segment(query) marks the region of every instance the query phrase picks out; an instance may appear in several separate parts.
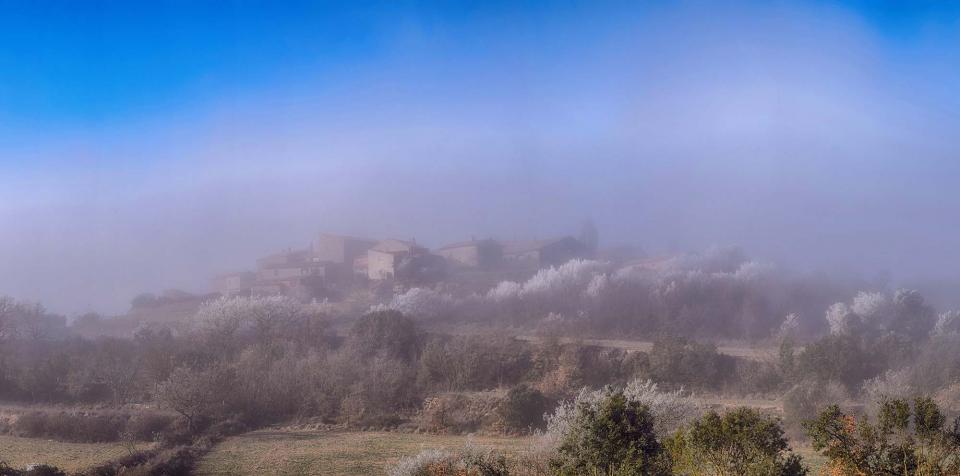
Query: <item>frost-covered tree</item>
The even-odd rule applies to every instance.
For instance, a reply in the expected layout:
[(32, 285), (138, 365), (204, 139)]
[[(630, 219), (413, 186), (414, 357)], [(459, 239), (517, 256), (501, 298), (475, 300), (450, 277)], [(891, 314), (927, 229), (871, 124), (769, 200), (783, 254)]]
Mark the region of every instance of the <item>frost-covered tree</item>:
[(905, 369), (899, 370), (889, 370), (884, 374), (865, 381), (862, 389), (863, 401), (869, 415), (875, 416), (881, 404), (886, 401), (896, 399), (910, 399), (920, 395), (916, 388), (911, 381), (911, 375), (909, 371)]
[(794, 313), (789, 313), (784, 319), (780, 326), (779, 333), (781, 338), (791, 338), (795, 337), (799, 330), (800, 324), (800, 319), (798, 314)]
[(850, 308), (847, 304), (841, 302), (831, 305), (827, 310), (825, 316), (828, 323), (831, 334), (838, 335), (844, 335), (852, 333), (859, 325), (859, 318)]
[(897, 335), (916, 341), (927, 338), (935, 328), (937, 318), (931, 307), (926, 304), (923, 298), (917, 291), (902, 289), (895, 292), (893, 296), (877, 292), (861, 292), (853, 297), (851, 304), (837, 303), (828, 308), (825, 316), (832, 334), (841, 335), (857, 335), (864, 334), (869, 336)]
[(520, 293), (521, 297), (556, 297), (562, 294), (571, 293), (581, 294), (588, 284), (593, 280), (596, 275), (605, 271), (607, 265), (603, 262), (588, 260), (575, 259), (557, 267), (552, 267), (540, 270), (524, 284)]
[(544, 447), (553, 447), (575, 428), (578, 412), (585, 408), (597, 408), (603, 400), (615, 392), (619, 392), (630, 402), (645, 406), (653, 417), (655, 433), (663, 436), (697, 417), (702, 409), (702, 404), (682, 390), (668, 391), (661, 390), (656, 383), (650, 380), (637, 379), (630, 382), (622, 389), (607, 388), (596, 390), (582, 389), (573, 400), (561, 402), (552, 413), (546, 416), (547, 428), (540, 436), (540, 444)]
[(394, 310), (417, 319), (434, 319), (451, 313), (459, 304), (458, 300), (447, 294), (444, 294), (430, 288), (412, 288), (403, 293), (394, 296), (388, 304), (371, 307), (370, 312), (385, 310)]
[(881, 326), (887, 325), (892, 318), (894, 313), (893, 301), (888, 295), (878, 292), (865, 292), (861, 291), (853, 298), (850, 310), (864, 320), (868, 325)]
[(609, 277), (605, 274), (596, 274), (588, 284), (585, 291), (586, 295), (591, 298), (600, 298), (609, 285)]
[(733, 277), (742, 281), (754, 281), (766, 278), (773, 272), (775, 268), (772, 264), (768, 263), (753, 261), (747, 261), (740, 265), (733, 274)]
[(523, 288), (522, 284), (512, 281), (502, 281), (486, 293), (486, 298), (491, 301), (497, 303), (501, 303), (512, 300), (518, 299)]
[(940, 314), (934, 327), (933, 334), (938, 336), (942, 336), (960, 333), (960, 311), (952, 310)]
[(624, 390), (624, 395), (630, 400), (636, 401), (648, 407), (655, 418), (655, 429), (658, 434), (664, 435), (691, 421), (699, 415), (703, 407), (701, 403), (686, 392), (682, 388), (671, 391), (661, 390), (656, 383), (651, 380), (636, 379), (627, 384)]
[(586, 315), (587, 300), (598, 296), (603, 290), (605, 282), (605, 274), (610, 266), (606, 263), (592, 260), (574, 259), (562, 265), (543, 269), (523, 283), (508, 281), (500, 282), (486, 294), (486, 300), (496, 305), (518, 306), (524, 314), (540, 318), (553, 314), (575, 316)]
[(469, 444), (455, 452), (433, 449), (424, 450), (414, 456), (401, 459), (388, 473), (389, 476), (424, 476), (447, 475), (466, 475), (505, 476), (510, 474), (506, 457), (495, 450), (481, 448)]

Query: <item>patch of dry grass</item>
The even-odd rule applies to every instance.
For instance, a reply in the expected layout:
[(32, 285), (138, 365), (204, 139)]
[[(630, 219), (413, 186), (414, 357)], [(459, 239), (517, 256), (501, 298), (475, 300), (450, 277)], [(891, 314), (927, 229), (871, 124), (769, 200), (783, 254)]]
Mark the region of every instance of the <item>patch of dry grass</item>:
[(81, 470), (95, 465), (127, 454), (127, 450), (119, 443), (70, 443), (41, 439), (14, 437), (0, 434), (0, 460), (4, 461), (12, 467), (21, 468), (31, 464), (46, 464), (55, 466), (68, 472)]
[(358, 475), (383, 474), (401, 458), (414, 455), (425, 449), (458, 449), (469, 441), (478, 446), (494, 448), (510, 454), (520, 454), (529, 447), (530, 437), (480, 436), (475, 437), (379, 432), (319, 431), (272, 431), (264, 430), (229, 438), (218, 445), (201, 461), (197, 474), (204, 475)]

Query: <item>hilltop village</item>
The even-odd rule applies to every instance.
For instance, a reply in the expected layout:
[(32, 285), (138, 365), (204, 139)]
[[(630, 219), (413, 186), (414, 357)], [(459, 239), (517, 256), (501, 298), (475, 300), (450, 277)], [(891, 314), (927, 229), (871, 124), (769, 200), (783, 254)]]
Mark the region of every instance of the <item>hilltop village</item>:
[(522, 276), (544, 267), (560, 265), (572, 259), (594, 257), (597, 251), (597, 233), (592, 224), (586, 224), (578, 237), (562, 236), (549, 239), (522, 241), (504, 241), (492, 239), (474, 239), (448, 244), (432, 250), (413, 240), (389, 239), (380, 240), (329, 233), (319, 233), (306, 248), (284, 250), (255, 260), (255, 269), (228, 273), (217, 276), (212, 281), (212, 290), (222, 295), (286, 295), (306, 300), (335, 298), (352, 290), (364, 288), (390, 290), (443, 283), (453, 286), (487, 282), (494, 283), (503, 278)]

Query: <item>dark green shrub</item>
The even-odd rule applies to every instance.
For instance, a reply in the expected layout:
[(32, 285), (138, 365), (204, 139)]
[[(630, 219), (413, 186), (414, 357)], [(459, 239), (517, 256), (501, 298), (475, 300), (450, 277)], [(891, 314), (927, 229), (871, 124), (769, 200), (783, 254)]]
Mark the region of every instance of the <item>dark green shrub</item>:
[(739, 408), (721, 416), (715, 412), (709, 412), (686, 428), (680, 430), (666, 442), (676, 474), (759, 476), (799, 476), (807, 474), (807, 470), (802, 466), (800, 457), (791, 452), (779, 421), (750, 408)]
[(876, 424), (871, 424), (867, 418), (859, 418), (845, 414), (835, 405), (826, 409), (814, 420), (806, 422), (805, 426), (815, 449), (828, 459), (829, 470), (834, 474), (849, 475), (951, 475), (960, 474), (960, 417), (950, 427), (946, 426), (946, 417), (930, 398), (923, 397), (914, 400), (913, 407), (905, 400), (890, 400), (882, 403)]
[(886, 369), (885, 356), (870, 348), (861, 338), (845, 335), (829, 335), (807, 346), (797, 359), (797, 369), (801, 378), (813, 379), (822, 382), (835, 381), (843, 383), (850, 390), (858, 389), (864, 380), (875, 377)]
[(550, 402), (540, 391), (522, 385), (511, 388), (498, 408), (498, 413), (505, 428), (515, 432), (523, 432), (543, 428), (545, 424), (544, 415), (549, 408)]
[(735, 372), (736, 362), (733, 357), (718, 353), (715, 345), (695, 342), (677, 337), (665, 337), (657, 340), (649, 356), (650, 372), (651, 378), (659, 383), (680, 385), (692, 388), (702, 388), (719, 389)]
[(414, 360), (419, 353), (419, 336), (415, 323), (398, 311), (389, 310), (371, 312), (361, 317), (351, 328), (348, 337), (348, 345), (356, 352), (366, 358), (381, 355), (391, 358), (403, 360), (408, 362)]
[(555, 473), (561, 475), (603, 474), (612, 475), (651, 475), (668, 474), (668, 465), (662, 447), (654, 431), (654, 420), (647, 407), (636, 402), (628, 401), (622, 392), (611, 392), (596, 405), (581, 401), (576, 410), (577, 414), (569, 430), (563, 436), (556, 453), (550, 464)]

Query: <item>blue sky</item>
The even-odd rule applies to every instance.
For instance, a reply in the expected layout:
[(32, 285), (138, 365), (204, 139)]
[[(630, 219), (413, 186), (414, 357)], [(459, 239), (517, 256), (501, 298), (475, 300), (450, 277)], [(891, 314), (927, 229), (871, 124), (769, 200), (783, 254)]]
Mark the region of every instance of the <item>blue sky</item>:
[[(698, 12), (690, 16), (704, 22), (712, 14), (727, 16), (730, 9), (749, 15), (759, 9), (772, 16), (789, 10), (791, 3), (769, 2), (746, 3), (676, 2), (195, 2), (91, 2), (44, 1), (38, 2), (2, 2), (0, 22), (0, 71), (0, 109), (4, 114), (4, 129), (97, 126), (201, 107), (221, 97), (255, 93), (292, 83), (320, 90), (381, 65), (397, 69), (394, 79), (407, 85), (432, 76), (430, 66), (446, 69), (465, 62), (509, 65), (511, 61), (555, 63), (561, 57), (591, 47), (590, 42), (672, 9)], [(955, 45), (936, 40), (956, 37), (959, 2), (863, 2), (803, 2), (807, 9), (838, 12), (859, 20), (893, 57), (956, 55)], [(425, 66), (426, 70), (406, 71), (404, 67)]]
[(378, 55), (383, 11), (367, 19), (362, 10), (345, 12), (284, 4), (282, 9), (265, 4), (254, 8), (250, 2), (231, 4), (227, 2), (22, 2), (6, 3), (0, 29), (5, 48), (0, 52), (0, 63), (4, 72), (0, 99), (8, 127), (50, 129), (95, 127), (201, 107), (212, 100), (296, 78), (298, 74), (333, 72)]
[[(481, 56), (501, 53), (506, 33), (525, 42), (509, 46), (522, 50), (539, 42), (535, 38), (550, 29), (551, 18), (571, 15), (585, 8), (559, 2), (555, 8), (496, 2), (435, 3), (381, 2), (30, 2), (6, 3), (2, 20), (3, 64), (3, 110), (15, 119), (33, 121), (36, 126), (96, 124), (158, 114), (200, 105), (213, 99), (287, 84), (308, 82), (318, 90), (365, 67), (411, 65), (428, 59), (436, 63), (461, 54)], [(413, 72), (399, 70), (397, 80), (412, 79)]]
[(960, 238), (960, 203), (954, 193), (960, 162), (960, 2), (229, 2), (0, 2), (0, 270), (0, 293), (41, 300), (62, 311), (118, 310), (137, 292), (175, 286), (202, 291), (211, 273), (248, 266), (253, 257), (280, 247), (299, 246), (320, 229), (381, 236), (413, 237), (435, 245), (469, 236), (532, 237), (569, 232), (585, 215), (595, 218), (607, 243), (634, 242), (653, 252), (697, 249), (712, 244), (740, 244), (752, 255), (801, 268), (958, 279), (941, 265)]

